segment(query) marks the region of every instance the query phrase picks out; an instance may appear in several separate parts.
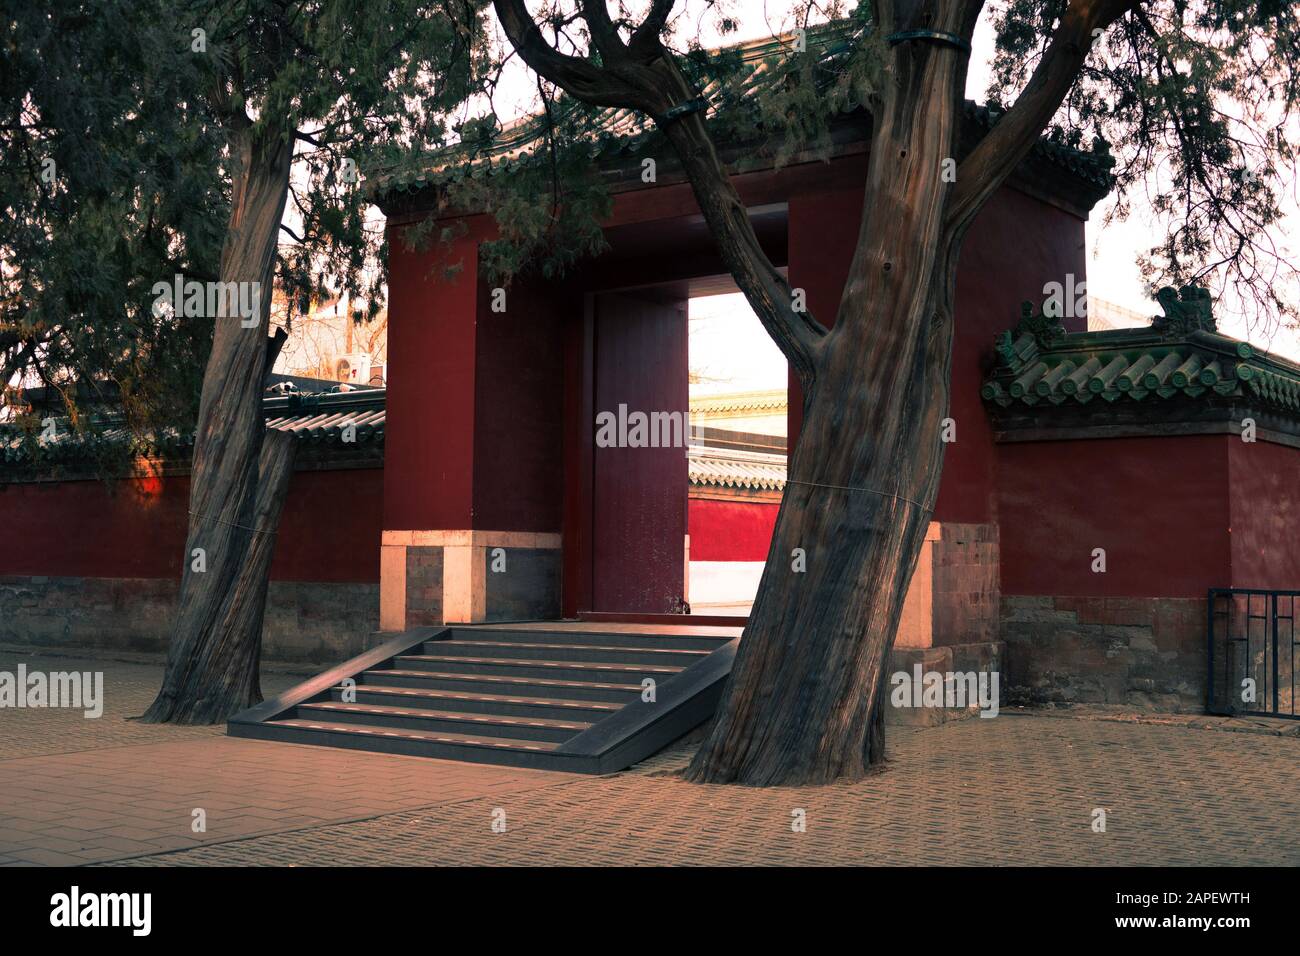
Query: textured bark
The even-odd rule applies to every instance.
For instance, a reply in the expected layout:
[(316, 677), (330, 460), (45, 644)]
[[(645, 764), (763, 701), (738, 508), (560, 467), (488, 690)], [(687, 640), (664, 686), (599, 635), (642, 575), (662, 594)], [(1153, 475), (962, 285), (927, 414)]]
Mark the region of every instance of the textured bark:
[[(286, 202), (293, 142), (272, 124), (260, 130), (241, 122), (232, 134), (232, 156), (235, 162), (231, 218), (219, 276), (223, 282), (260, 282), (262, 296), (255, 327), (245, 328), (232, 307), (229, 317), (215, 317), (213, 345), (204, 380), (191, 476), (190, 519), (180, 597), (162, 688), (143, 719), (150, 722), (215, 723), (225, 719), (259, 698), (257, 675), (266, 580), (252, 578), (263, 547), (270, 548), (275, 527), (258, 525), (259, 464), (263, 440), (262, 390), (267, 354), (267, 328), (278, 230)], [(196, 550), (203, 552), (206, 569), (195, 570)], [(283, 464), (269, 461), (271, 473), (278, 477)]]
[[(882, 677), (937, 493), (942, 461), (941, 422), (947, 413), (952, 331), (950, 259), (945, 255), (943, 159), (955, 156), (966, 63), (959, 51), (929, 42), (896, 47), (884, 93), (873, 111), (871, 152), (862, 227), (835, 325), (818, 357), (768, 561), (722, 702), (708, 736), (687, 771), (688, 780), (766, 785), (816, 783), (862, 776), (883, 751), (883, 715), (876, 709)], [(970, 36), (960, 5), (927, 10), (923, 20), (881, 24), (895, 30), (923, 28)], [(806, 572), (791, 570), (795, 548), (806, 553)]]
[[(867, 388), (852, 370), (825, 373), (806, 409), (801, 438), (791, 459), (787, 487), (763, 576), (714, 725), (688, 771), (687, 779), (765, 785), (826, 782), (859, 777), (883, 754), (883, 727), (871, 720), (910, 578), (920, 552), (938, 486), (942, 452), (938, 426), (946, 413), (951, 334), (950, 311), (929, 320), (912, 319), (917, 332), (904, 361), (891, 367), (891, 350), (874, 351), (864, 344), (857, 352), (871, 367)], [(806, 572), (792, 570), (795, 548), (806, 553)]]
[(259, 666), (270, 570), (279, 522), (291, 480), (296, 453), (296, 438), (286, 433), (269, 430), (264, 437), (260, 457), (252, 527), (258, 529), (252, 536), (248, 553), (227, 606), (227, 615), (222, 627), (229, 636), (220, 658), (215, 663), (221, 674), (217, 684), (226, 689), (228, 703), (221, 704), (238, 711), (261, 701)]

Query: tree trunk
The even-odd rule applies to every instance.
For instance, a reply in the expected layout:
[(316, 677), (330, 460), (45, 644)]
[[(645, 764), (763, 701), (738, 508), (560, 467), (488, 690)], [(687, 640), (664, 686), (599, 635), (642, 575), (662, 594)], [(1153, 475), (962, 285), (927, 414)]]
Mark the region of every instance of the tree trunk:
[[(936, 332), (890, 375), (884, 368), (870, 378), (888, 388), (854, 396), (848, 383), (825, 378), (808, 408), (763, 576), (712, 731), (688, 770), (688, 780), (763, 785), (792, 785), (861, 777), (883, 754), (883, 727), (870, 719), (883, 682), (883, 671), (936, 497), (942, 455), (939, 428), (947, 406), (946, 377), (951, 335), (947, 323), (936, 323)], [(943, 378), (943, 394), (932, 402), (926, 381)], [(806, 571), (795, 571), (795, 549), (804, 549)], [(888, 356), (863, 347), (857, 354)]]
[[(693, 781), (788, 785), (858, 776), (883, 756), (883, 672), (937, 493), (942, 462), (941, 427), (948, 405), (955, 267), (962, 237), (978, 211), (1030, 149), (1076, 79), (1095, 37), (1134, 4), (1134, 0), (1082, 0), (1063, 9), (1052, 39), (1015, 105), (958, 166), (957, 137), (971, 38), (984, 3), (959, 0), (871, 0), (872, 33), (890, 46), (886, 76), (872, 109), (872, 140), (863, 221), (835, 327), (828, 334), (792, 302), (789, 285), (763, 253), (743, 204), (713, 146), (695, 89), (657, 39), (675, 3), (658, 0), (625, 44), (602, 3), (581, 5), (596, 57), (569, 56), (548, 43), (522, 0), (493, 0), (499, 21), (516, 52), (538, 74), (588, 104), (638, 110), (651, 115), (678, 153), (725, 265), (805, 388), (804, 422), (760, 587), (715, 722), (686, 774)], [(944, 176), (954, 168), (961, 183)]]
[[(898, 46), (882, 101), (873, 111), (872, 144), (862, 227), (836, 323), (819, 352), (767, 564), (717, 716), (685, 776), (695, 782), (794, 785), (861, 777), (883, 752), (883, 712), (874, 711), (908, 586), (931, 518), (942, 465), (941, 425), (948, 408), (954, 258), (945, 243), (943, 160), (954, 157), (966, 63), (956, 52), (929, 42)], [(919, 27), (961, 33), (961, 11), (953, 4), (945, 17), (910, 25), (882, 24), (882, 32)], [(805, 554), (806, 571), (796, 570), (796, 548)]]
[[(261, 296), (254, 326), (245, 328), (234, 307), (215, 319), (213, 344), (204, 379), (191, 477), (190, 522), (178, 610), (161, 691), (143, 718), (146, 722), (215, 723), (225, 719), (260, 698), (257, 676), (266, 575), (256, 576), (262, 548), (271, 548), (274, 526), (260, 526), (259, 466), (264, 430), (262, 398), (276, 243), (287, 196), (293, 141), (273, 123), (260, 129), (241, 122), (232, 134), (233, 192), (229, 232), (222, 254), (220, 280), (235, 283), (260, 282)], [(279, 451), (267, 462), (268, 472), (280, 481), (285, 451)], [(267, 501), (266, 514), (278, 515), (279, 503)]]
[(260, 456), (258, 485), (256, 490), (252, 542), (230, 600), (224, 629), (230, 636), (216, 665), (225, 671), (219, 685), (229, 688), (229, 698), (238, 711), (261, 701), (259, 667), (265, 609), (277, 528), (292, 476), (297, 446), (293, 435), (269, 430), (264, 437)]

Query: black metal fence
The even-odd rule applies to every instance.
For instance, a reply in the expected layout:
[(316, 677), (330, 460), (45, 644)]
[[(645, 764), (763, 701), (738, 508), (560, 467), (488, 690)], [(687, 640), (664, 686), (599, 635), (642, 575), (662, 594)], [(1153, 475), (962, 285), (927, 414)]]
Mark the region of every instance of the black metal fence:
[(1209, 653), (1207, 707), (1210, 713), (1230, 715), (1253, 715), (1300, 719), (1296, 698), (1297, 652), (1296, 612), (1300, 591), (1229, 588), (1209, 589), (1207, 616)]

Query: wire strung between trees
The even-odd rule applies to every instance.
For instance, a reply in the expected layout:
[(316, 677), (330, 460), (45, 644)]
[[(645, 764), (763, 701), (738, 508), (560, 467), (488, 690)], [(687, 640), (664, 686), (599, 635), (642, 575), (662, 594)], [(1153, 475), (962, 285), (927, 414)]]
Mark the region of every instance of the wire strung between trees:
[(836, 490), (874, 494), (883, 497), (887, 497), (906, 502), (926, 513), (932, 513), (932, 509), (925, 506), (915, 500), (902, 495), (879, 491), (874, 489), (835, 485), (786, 478), (786, 484), (790, 483)]
[(264, 530), (242, 525), (219, 518), (210, 517), (206, 517), (192, 510), (188, 510), (189, 517), (197, 517), (203, 520), (207, 520), (248, 531), (254, 534), (265, 534), (274, 536), (278, 533), (277, 530)]

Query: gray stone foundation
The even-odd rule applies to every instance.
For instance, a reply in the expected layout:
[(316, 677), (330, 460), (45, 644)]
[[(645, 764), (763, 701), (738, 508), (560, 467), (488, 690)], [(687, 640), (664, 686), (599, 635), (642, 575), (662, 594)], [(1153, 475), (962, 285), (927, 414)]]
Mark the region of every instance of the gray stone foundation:
[(1101, 704), (1129, 706), (1145, 710), (1193, 712), (1204, 711), (1206, 685), (1206, 603), (1203, 599), (1019, 596), (1001, 595), (1002, 637), (1006, 645), (1006, 692), (1009, 702), (1024, 704)]
[[(88, 648), (154, 653), (166, 652), (180, 583), (169, 579), (2, 576), (0, 580), (0, 642), (60, 648)], [(368, 634), (376, 629), (379, 611), (379, 584), (272, 581), (269, 588), (265, 620), (264, 660), (321, 664), (343, 660), (363, 651)]]
[(492, 571), (494, 560), (490, 550), (485, 550), (485, 621), (498, 621), (544, 620), (560, 618), (560, 607), (562, 556), (560, 550), (549, 548), (515, 548), (508, 550), (505, 571)]
[[(919, 663), (923, 672), (953, 673), (998, 674), (999, 693), (997, 698), (999, 709), (1007, 704), (1004, 669), (1005, 647), (1000, 641), (916, 648), (894, 648), (891, 654), (887, 678), (900, 672), (914, 674), (914, 667)], [(937, 707), (894, 707), (889, 696), (894, 686), (886, 679), (887, 722), (904, 726), (933, 726), (954, 720), (966, 719), (980, 715), (977, 703), (961, 708)]]

